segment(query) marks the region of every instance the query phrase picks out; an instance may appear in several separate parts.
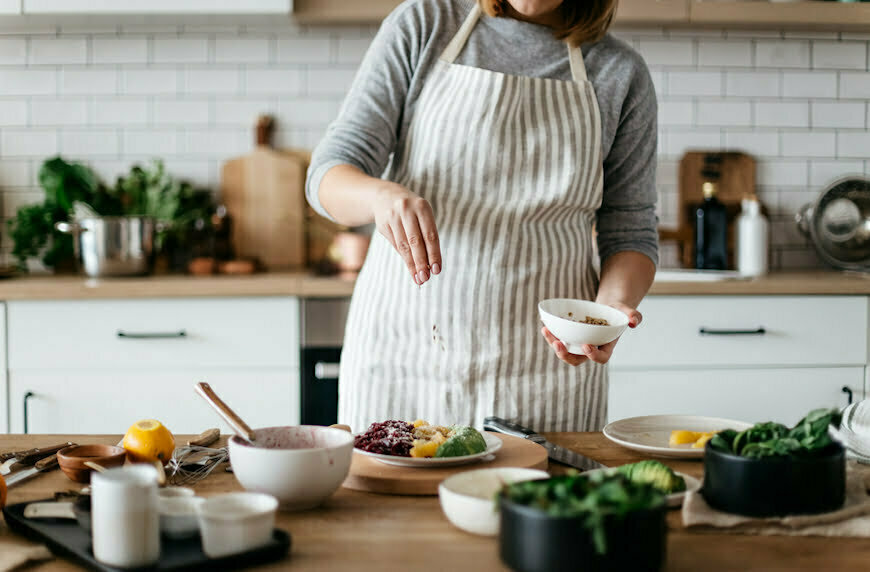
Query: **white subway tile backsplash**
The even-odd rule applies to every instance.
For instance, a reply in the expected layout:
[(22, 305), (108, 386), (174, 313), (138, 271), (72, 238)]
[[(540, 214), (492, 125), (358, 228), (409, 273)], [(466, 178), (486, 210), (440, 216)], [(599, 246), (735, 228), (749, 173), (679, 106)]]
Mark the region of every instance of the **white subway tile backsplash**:
[(671, 65), (680, 66), (691, 65), (695, 63), (695, 53), (694, 41), (691, 39), (642, 39), (637, 42), (637, 49), (643, 57), (649, 66)]
[(694, 103), (690, 100), (676, 101), (660, 100), (658, 103), (658, 120), (660, 125), (670, 125), (687, 126), (694, 124)]
[(811, 115), (812, 127), (861, 128), (865, 127), (865, 104), (862, 102), (815, 102), (812, 104)]
[(339, 37), (337, 41), (336, 63), (341, 64), (360, 64), (362, 61), (371, 44), (372, 39), (367, 37), (361, 38)]
[(747, 102), (713, 101), (699, 101), (698, 106), (697, 120), (698, 125), (709, 126), (747, 126), (751, 125), (752, 108), (751, 103)]
[(93, 59), (93, 64), (123, 64), (127, 63), (140, 64), (145, 64), (148, 58), (147, 41), (146, 37), (103, 37), (99, 36), (92, 39)]
[(96, 98), (92, 105), (92, 123), (99, 125), (113, 125), (117, 126), (144, 125), (149, 121), (149, 111), (148, 100), (143, 98), (119, 99), (110, 99)]
[(699, 66), (719, 67), (724, 66), (731, 66), (750, 67), (752, 64), (752, 46), (750, 41), (740, 41), (732, 40), (726, 41), (707, 40), (699, 42), (698, 48), (698, 62)]
[(721, 132), (717, 129), (706, 129), (698, 128), (696, 129), (681, 131), (669, 130), (667, 134), (667, 145), (665, 150), (665, 154), (670, 157), (679, 157), (689, 150), (696, 150), (719, 149), (722, 145), (722, 139)]
[(765, 71), (753, 72), (733, 71), (729, 71), (725, 73), (726, 87), (726, 94), (729, 96), (748, 97), (777, 97), (780, 93), (780, 76), (777, 72)]
[(27, 101), (23, 99), (16, 99), (14, 100), (0, 100), (0, 129), (9, 126), (22, 126), (28, 124), (28, 108)]
[(183, 138), (185, 147), (183, 152), (188, 155), (218, 155), (223, 160), (249, 151), (252, 146), (249, 135), (249, 131), (238, 129), (212, 129), (210, 130), (192, 130), (184, 133)]
[(667, 93), (671, 95), (694, 96), (700, 96), (721, 95), (723, 91), (723, 84), (722, 73), (716, 72), (687, 72), (683, 71), (677, 72), (672, 71), (668, 73), (668, 89)]
[(125, 155), (145, 157), (162, 157), (179, 153), (179, 137), (177, 131), (173, 129), (128, 129), (123, 132), (122, 143)]
[[(22, 187), (34, 185), (34, 179), (32, 165), (29, 160), (17, 160), (3, 159), (0, 163), (0, 189), (14, 187)], [(13, 212), (6, 210), (6, 216), (9, 216)]]
[(83, 125), (87, 123), (87, 101), (80, 99), (53, 99), (49, 100), (33, 99), (30, 105), (30, 125), (41, 126)]
[(184, 89), (187, 93), (198, 94), (234, 94), (240, 92), (240, 72), (236, 69), (188, 69), (185, 73)]
[(863, 161), (857, 160), (815, 160), (810, 162), (810, 180), (809, 182), (812, 187), (821, 188), (825, 187), (835, 180), (848, 175), (859, 175), (864, 173), (864, 166)]
[(317, 37), (313, 38), (301, 37), (293, 37), (291, 38), (279, 38), (277, 41), (277, 62), (282, 63), (305, 64), (328, 64), (331, 60), (331, 42), (329, 37)]
[(210, 160), (168, 160), (164, 162), (166, 171), (172, 173), (174, 177), (187, 181), (197, 186), (205, 187), (209, 185), (210, 173)]
[(863, 159), (867, 158), (870, 153), (870, 131), (853, 132), (843, 131), (837, 134), (837, 156), (845, 158), (859, 158)]
[(187, 100), (183, 101), (173, 100), (156, 99), (153, 103), (153, 124), (158, 125), (209, 124), (209, 102), (206, 100)]
[(757, 67), (780, 68), (810, 68), (810, 42), (799, 40), (757, 40), (755, 47), (755, 63)]
[(47, 70), (19, 69), (9, 68), (11, 69), (0, 69), (0, 96), (7, 95), (36, 95), (55, 94), (57, 86), (56, 72)]
[(261, 95), (265, 94), (288, 95), (296, 95), (301, 94), (304, 86), (304, 75), (301, 70), (290, 68), (271, 68), (267, 69), (246, 69), (244, 76), (245, 93), (250, 94)]
[(855, 69), (862, 70), (866, 69), (867, 55), (867, 45), (863, 42), (837, 42), (815, 41), (813, 45), (812, 55), (813, 59), (813, 68), (820, 69)]
[(31, 38), (29, 63), (38, 65), (49, 64), (83, 64), (87, 62), (87, 41), (83, 38), (58, 38), (49, 37), (45, 38)]
[(183, 38), (156, 36), (153, 41), (153, 61), (156, 63), (204, 63), (208, 61), (208, 37), (185, 37)]
[(809, 162), (804, 160), (794, 160), (766, 159), (756, 164), (756, 179), (758, 185), (772, 187), (806, 187), (809, 179)]
[(840, 97), (846, 99), (866, 99), (870, 98), (870, 72), (855, 73), (843, 72), (840, 76)]
[(289, 125), (297, 127), (325, 127), (337, 116), (340, 103), (336, 100), (331, 101), (319, 99), (281, 99), (278, 105), (278, 113)]
[(178, 89), (178, 72), (173, 69), (128, 69), (123, 72), (122, 83), (122, 93), (129, 94), (148, 94), (155, 95), (176, 93)]
[(60, 73), (60, 92), (64, 95), (78, 95), (93, 94), (100, 95), (117, 93), (118, 85), (117, 72), (112, 69), (63, 69)]
[(116, 129), (104, 129), (82, 130), (77, 129), (60, 131), (60, 152), (68, 155), (80, 157), (99, 156), (117, 155), (119, 151), (119, 137)]
[[(255, 124), (257, 117), (262, 114), (271, 114), (275, 113), (277, 109), (277, 105), (274, 101), (267, 99), (244, 99), (242, 100), (218, 100), (214, 102), (214, 121), (215, 125), (224, 126), (241, 126), (252, 128)], [(279, 122), (285, 118), (280, 117)]]
[(25, 38), (10, 38), (0, 37), (0, 65), (22, 65), (26, 63), (27, 56), (26, 43)]
[(741, 130), (733, 130), (729, 129), (725, 131), (725, 147), (730, 150), (742, 151), (759, 157), (768, 158), (779, 156), (779, 134), (775, 132), (768, 132)]
[(837, 74), (832, 72), (815, 71), (807, 72), (787, 71), (783, 73), (783, 97), (811, 98), (833, 98), (837, 97)]
[(788, 157), (804, 157), (808, 158), (817, 157), (836, 157), (836, 134), (833, 132), (822, 132), (818, 131), (810, 132), (794, 132), (788, 131), (781, 134), (782, 155)]
[(48, 129), (37, 130), (30, 128), (26, 129), (18, 128), (0, 130), (0, 157), (32, 157), (43, 158), (58, 153), (58, 135), (56, 131)]
[(261, 63), (269, 61), (269, 39), (265, 37), (226, 37), (224, 38), (217, 38), (215, 42), (215, 61), (218, 63)]
[(4, 192), (2, 204), (4, 213), (8, 213), (7, 216), (14, 216), (19, 209), (23, 207), (36, 204), (44, 200), (45, 196), (43, 191), (13, 191), (11, 192)]
[(757, 126), (768, 127), (809, 127), (809, 104), (801, 102), (788, 102), (780, 101), (774, 102), (760, 101), (755, 103), (755, 122)]
[(307, 69), (307, 93), (311, 95), (322, 95), (342, 97), (347, 93), (356, 75), (356, 69), (317, 68), (317, 69)]

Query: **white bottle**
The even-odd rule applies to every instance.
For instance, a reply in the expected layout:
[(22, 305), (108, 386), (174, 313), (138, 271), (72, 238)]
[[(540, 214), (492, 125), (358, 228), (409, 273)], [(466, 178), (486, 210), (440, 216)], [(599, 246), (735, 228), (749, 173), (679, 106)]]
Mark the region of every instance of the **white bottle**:
[(741, 200), (741, 212), (737, 219), (737, 268), (740, 275), (753, 277), (765, 275), (768, 271), (768, 240), (769, 226), (766, 218), (761, 212), (760, 204), (756, 197), (752, 196)]

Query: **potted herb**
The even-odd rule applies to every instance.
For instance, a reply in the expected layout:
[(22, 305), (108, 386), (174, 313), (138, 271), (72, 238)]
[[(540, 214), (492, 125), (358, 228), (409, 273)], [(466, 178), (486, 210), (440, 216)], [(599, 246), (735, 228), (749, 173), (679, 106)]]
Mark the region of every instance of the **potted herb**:
[(841, 507), (845, 499), (845, 453), (842, 446), (830, 438), (828, 426), (839, 426), (841, 416), (839, 410), (819, 409), (811, 412), (792, 428), (773, 422), (758, 423), (741, 432), (729, 429), (720, 432), (707, 443), (705, 450), (702, 494), (711, 507), (730, 513), (759, 517), (811, 514), (833, 511)]
[(595, 472), (587, 474), (576, 474), (506, 485), (499, 497), (501, 520), (499, 535), (501, 559), (511, 568), (523, 572), (552, 572), (581, 570), (592, 571), (617, 570), (657, 571), (663, 567), (666, 550), (665, 496), (650, 484), (632, 482), (622, 473)]

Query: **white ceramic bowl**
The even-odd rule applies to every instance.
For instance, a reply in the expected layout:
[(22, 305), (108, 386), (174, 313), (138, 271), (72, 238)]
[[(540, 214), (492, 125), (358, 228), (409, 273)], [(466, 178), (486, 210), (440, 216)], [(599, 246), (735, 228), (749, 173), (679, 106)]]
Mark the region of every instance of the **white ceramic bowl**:
[(195, 496), (195, 492), (192, 488), (180, 486), (170, 486), (158, 489), (158, 498), (163, 499), (183, 497), (191, 497)]
[(242, 492), (222, 494), (205, 499), (198, 507), (198, 518), (202, 540), (203, 551), (209, 558), (217, 558), (250, 550), (267, 544), (272, 536), (278, 502), (272, 495)]
[(460, 529), (474, 534), (492, 536), (498, 534), (499, 524), (499, 515), (494, 497), (505, 484), (522, 481), (549, 478), (549, 474), (542, 470), (519, 468), (500, 467), (474, 470), (459, 473), (445, 479), (439, 486), (439, 498), (442, 509), (449, 521)]
[[(590, 301), (570, 299), (549, 299), (540, 302), (538, 306), (540, 316), (545, 326), (565, 345), (568, 352), (576, 354), (583, 354), (582, 346), (586, 344), (600, 346), (608, 343), (619, 337), (628, 325), (628, 316), (615, 308)], [(581, 323), (588, 316), (607, 320), (609, 325), (596, 325)]]
[(270, 494), (278, 499), (283, 510), (304, 510), (320, 505), (337, 490), (348, 474), (353, 451), (353, 435), (340, 429), (318, 426), (290, 426), (256, 429), (257, 446), (250, 445), (235, 436), (229, 440), (229, 453), (235, 477), (246, 490)]
[(161, 532), (167, 537), (174, 539), (192, 537), (199, 533), (198, 507), (206, 500), (200, 497), (184, 496), (158, 498), (158, 508)]

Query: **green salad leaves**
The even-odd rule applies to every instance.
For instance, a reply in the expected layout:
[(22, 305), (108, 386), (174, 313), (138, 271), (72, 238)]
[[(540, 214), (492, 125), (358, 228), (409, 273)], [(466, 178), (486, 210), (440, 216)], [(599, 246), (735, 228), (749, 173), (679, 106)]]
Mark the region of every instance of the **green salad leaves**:
[(601, 471), (584, 474), (571, 474), (543, 480), (518, 482), (506, 485), (502, 492), (503, 497), (517, 504), (537, 508), (551, 516), (560, 517), (581, 517), (584, 527), (590, 531), (597, 553), (604, 555), (607, 551), (605, 520), (614, 518), (622, 520), (631, 512), (656, 509), (665, 506), (665, 496), (650, 484), (632, 482), (624, 474)]
[(841, 414), (837, 409), (818, 409), (812, 411), (791, 429), (781, 424), (773, 422), (758, 423), (740, 433), (730, 428), (718, 433), (710, 440), (710, 446), (720, 451), (750, 458), (779, 457), (811, 457), (824, 451), (834, 442), (828, 434), (828, 425), (840, 426)]

